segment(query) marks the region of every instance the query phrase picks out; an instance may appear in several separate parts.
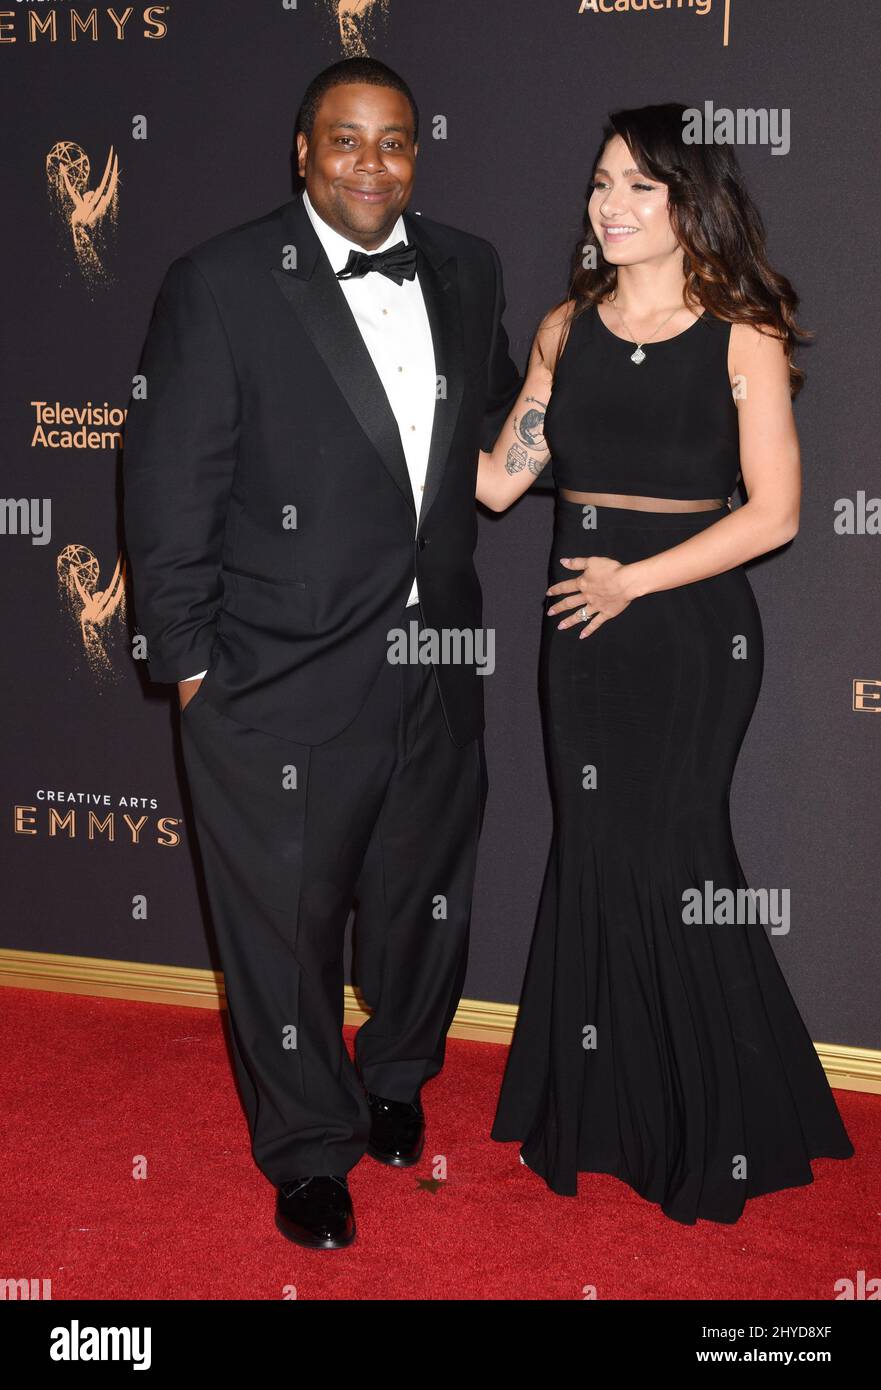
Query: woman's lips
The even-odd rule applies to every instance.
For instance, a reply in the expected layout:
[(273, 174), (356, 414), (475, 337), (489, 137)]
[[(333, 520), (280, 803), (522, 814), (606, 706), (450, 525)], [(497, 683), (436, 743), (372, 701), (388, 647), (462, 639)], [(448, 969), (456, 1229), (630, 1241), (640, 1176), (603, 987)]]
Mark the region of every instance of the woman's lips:
[(604, 240), (612, 243), (621, 242), (629, 237), (638, 233), (639, 229), (622, 226), (604, 227), (602, 229)]

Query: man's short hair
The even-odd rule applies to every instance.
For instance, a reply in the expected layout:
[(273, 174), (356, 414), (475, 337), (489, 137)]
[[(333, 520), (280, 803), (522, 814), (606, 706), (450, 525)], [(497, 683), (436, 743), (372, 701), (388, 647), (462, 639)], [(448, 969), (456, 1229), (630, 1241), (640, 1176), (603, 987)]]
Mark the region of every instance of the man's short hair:
[(316, 114), (322, 99), (327, 92), (336, 86), (354, 84), (365, 84), (392, 88), (402, 93), (409, 102), (413, 116), (414, 134), (414, 144), (418, 139), (419, 115), (415, 100), (407, 83), (393, 70), (379, 60), (369, 57), (355, 57), (341, 60), (324, 69), (310, 83), (304, 95), (297, 117), (296, 133), (302, 132), (311, 139)]

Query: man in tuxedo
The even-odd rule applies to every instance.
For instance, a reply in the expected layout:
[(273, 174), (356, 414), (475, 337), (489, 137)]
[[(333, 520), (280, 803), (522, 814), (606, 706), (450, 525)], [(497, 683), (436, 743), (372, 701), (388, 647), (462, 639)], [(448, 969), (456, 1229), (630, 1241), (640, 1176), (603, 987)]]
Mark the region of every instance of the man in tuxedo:
[[(311, 82), (297, 121), (298, 168), (306, 191), (273, 211), (199, 244), (170, 265), (158, 295), (129, 409), (125, 454), (125, 521), (137, 616), (152, 679), (179, 684), (183, 753), (227, 996), (233, 1059), (258, 1166), (277, 1188), (276, 1224), (287, 1237), (316, 1249), (349, 1245), (356, 1231), (347, 1174), (365, 1153), (400, 1168), (419, 1161), (425, 1134), (420, 1088), (438, 1072), (464, 980), (476, 853), (486, 793), (481, 669), (464, 638), (481, 634), (481, 593), (473, 562), (477, 450), (491, 448), (522, 384), (502, 322), (504, 298), (498, 254), (487, 241), (408, 211), (418, 140), (418, 112), (406, 83), (376, 59), (358, 58), (335, 64)], [(371, 1017), (357, 1032), (354, 1067), (342, 1039), (345, 925), (354, 896), (358, 899), (356, 967)], [(412, 625), (437, 636), (446, 661), (391, 660), (392, 634)]]

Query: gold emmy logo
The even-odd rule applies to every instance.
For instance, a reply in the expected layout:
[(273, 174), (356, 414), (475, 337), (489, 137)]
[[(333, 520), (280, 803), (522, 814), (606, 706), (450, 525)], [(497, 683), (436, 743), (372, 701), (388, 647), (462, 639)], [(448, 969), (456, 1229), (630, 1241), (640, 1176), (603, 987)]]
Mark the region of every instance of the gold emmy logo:
[(113, 676), (113, 668), (108, 649), (111, 638), (124, 624), (126, 610), (125, 591), (125, 561), (119, 556), (109, 585), (103, 589), (98, 587), (100, 565), (94, 553), (87, 546), (67, 545), (58, 557), (56, 566), (60, 602), (72, 621), (78, 627), (86, 659), (94, 674), (100, 677)]
[(368, 55), (368, 41), (372, 40), (379, 18), (386, 19), (388, 14), (389, 0), (324, 0), (338, 27), (340, 46), (345, 57)]
[(75, 258), (84, 277), (90, 283), (102, 282), (108, 285), (113, 279), (103, 263), (104, 242), (109, 225), (116, 231), (118, 213), (119, 171), (118, 159), (111, 145), (99, 186), (93, 190), (88, 187), (91, 175), (89, 158), (79, 145), (70, 141), (60, 141), (45, 158), (49, 197), (57, 216), (71, 235)]
[(853, 679), (853, 711), (881, 713), (881, 679)]

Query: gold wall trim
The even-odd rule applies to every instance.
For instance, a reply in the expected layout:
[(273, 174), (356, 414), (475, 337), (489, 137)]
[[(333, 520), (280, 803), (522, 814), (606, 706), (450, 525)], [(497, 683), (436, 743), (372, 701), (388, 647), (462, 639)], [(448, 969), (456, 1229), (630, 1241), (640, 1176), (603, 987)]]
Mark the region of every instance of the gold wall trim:
[[(0, 986), (136, 1000), (146, 1002), (216, 1009), (226, 1006), (222, 972), (201, 968), (192, 968), (5, 949), (0, 949)], [(881, 1051), (838, 1044), (814, 1043), (831, 1086), (836, 1088), (881, 1094)], [(499, 1044), (509, 1043), (517, 1014), (516, 1005), (476, 1000), (461, 1000), (449, 1036)], [(345, 987), (345, 1023), (358, 1025), (367, 1017), (367, 1010), (351, 987)]]

